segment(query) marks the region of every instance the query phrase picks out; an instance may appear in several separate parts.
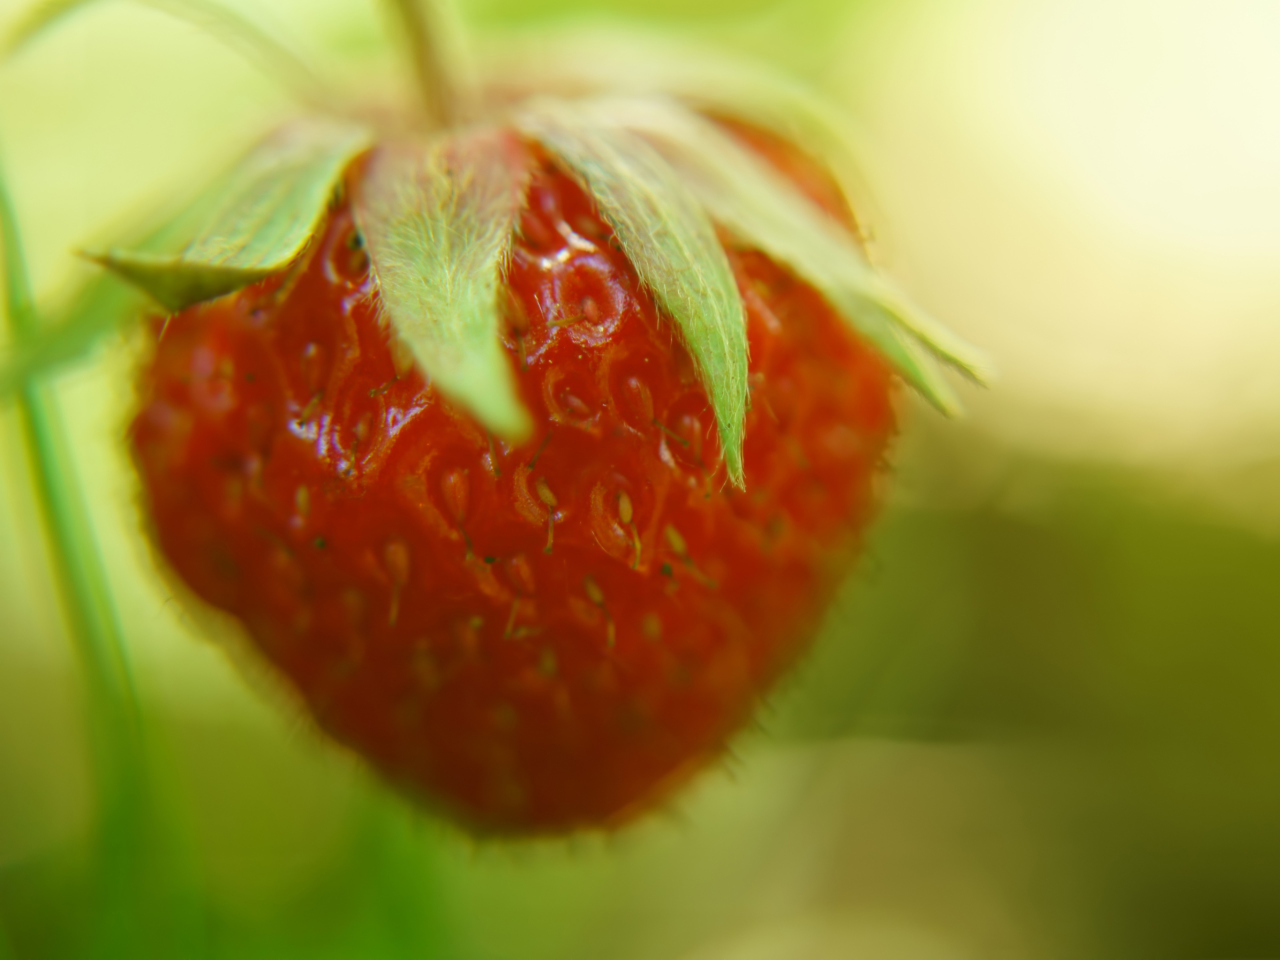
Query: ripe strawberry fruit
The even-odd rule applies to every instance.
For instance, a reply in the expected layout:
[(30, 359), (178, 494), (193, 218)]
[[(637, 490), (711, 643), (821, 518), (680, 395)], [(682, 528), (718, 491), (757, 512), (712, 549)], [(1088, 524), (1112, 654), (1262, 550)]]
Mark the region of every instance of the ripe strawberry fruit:
[[(823, 129), (822, 111), (741, 71), (722, 74), (719, 90), (682, 66), (660, 96), (588, 93), (568, 69), (561, 98), (512, 92), (508, 81), (462, 92), (432, 40), (437, 4), (398, 0), (425, 92), (419, 113), (301, 119), (284, 126), (233, 170), (178, 253), (111, 250), (94, 257), (168, 309), (141, 380), (141, 407), (129, 434), (155, 538), (164, 558), (200, 598), (232, 615), (321, 727), (406, 792), (478, 832), (524, 834), (616, 825), (652, 806), (722, 751), (781, 672), (803, 652), (836, 581), (848, 568), (875, 507), (874, 483), (894, 427), (891, 384), (898, 373), (944, 411), (956, 406), (938, 361), (975, 373), (980, 357), (913, 307), (867, 265), (842, 193), (820, 165), (780, 136), (797, 109)], [(741, 89), (768, 93), (770, 109), (742, 108)]]
[(536, 430), (521, 446), (498, 443), (397, 362), (348, 204), (335, 206), (321, 236), (294, 270), (172, 317), (143, 376), (143, 405), (130, 435), (163, 555), (202, 599), (235, 615), (329, 734), (357, 750), (394, 782), (480, 831), (550, 831), (619, 822), (650, 805), (718, 753), (775, 678), (801, 652), (874, 507), (873, 483), (894, 423), (889, 369), (809, 287), (756, 251), (729, 249), (747, 312), (751, 362), (744, 491), (726, 484), (712, 413), (694, 366), (581, 186), (544, 156), (539, 158), (506, 274), (506, 345)]

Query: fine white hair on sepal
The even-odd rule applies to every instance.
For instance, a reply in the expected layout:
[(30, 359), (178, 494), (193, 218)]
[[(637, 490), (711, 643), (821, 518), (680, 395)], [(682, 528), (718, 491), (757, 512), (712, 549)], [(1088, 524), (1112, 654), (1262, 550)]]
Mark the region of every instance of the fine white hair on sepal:
[(935, 362), (935, 357), (981, 383), (990, 376), (990, 364), (984, 354), (933, 320), (867, 262), (852, 235), (782, 175), (710, 121), (672, 102), (658, 99), (616, 98), (593, 101), (588, 108), (603, 121), (641, 134), (663, 154), (714, 219), (745, 243), (778, 260), (815, 287), (856, 330), (876, 345), (922, 394), (945, 413), (958, 413), (958, 401)]
[(590, 194), (647, 289), (675, 324), (693, 360), (715, 416), (728, 477), (737, 487), (744, 485), (743, 448), (748, 388), (748, 348), (745, 313), (733, 273), (710, 218), (664, 159), (644, 139), (574, 103), (547, 99), (525, 104), (514, 117), (517, 127), (556, 156)]
[(525, 147), (512, 135), (494, 127), (475, 127), (444, 133), (431, 139), (384, 145), (375, 152), (354, 196), (355, 219), (363, 236), (387, 321), (443, 396), (469, 411), (488, 430), (508, 441), (519, 442), (529, 436), (533, 424), (520, 399), (512, 366), (500, 340), (499, 288), (506, 259), (531, 177), (531, 159)]

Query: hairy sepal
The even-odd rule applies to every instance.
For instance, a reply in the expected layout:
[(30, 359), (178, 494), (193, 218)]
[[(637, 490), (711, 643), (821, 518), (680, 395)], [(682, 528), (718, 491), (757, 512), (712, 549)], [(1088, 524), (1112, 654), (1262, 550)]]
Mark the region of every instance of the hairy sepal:
[(640, 137), (573, 104), (542, 99), (525, 106), (516, 117), (517, 126), (562, 161), (592, 197), (647, 289), (675, 324), (695, 364), (715, 415), (728, 478), (737, 486), (744, 486), (743, 445), (747, 399), (748, 347), (744, 309), (729, 263), (710, 219), (664, 159)]
[(500, 340), (499, 284), (531, 176), (531, 157), (518, 139), (496, 128), (478, 127), (441, 135), (429, 141), (391, 144), (378, 148), (354, 197), (355, 218), (364, 237), (386, 319), (443, 396), (467, 410), (488, 430), (510, 442), (521, 442), (532, 432), (531, 418), (521, 402), (509, 359)]
[(235, 291), (285, 268), (299, 255), (316, 232), (346, 167), (370, 142), (370, 133), (361, 127), (324, 120), (298, 120), (281, 129), (249, 153), (221, 183), (221, 198), (199, 230), (174, 253), (122, 250), (90, 251), (85, 254), (142, 290), (171, 312)]
[(939, 369), (935, 357), (981, 383), (989, 376), (990, 364), (985, 356), (927, 315), (866, 261), (854, 237), (783, 176), (711, 122), (670, 101), (647, 99), (613, 99), (594, 102), (589, 108), (602, 119), (643, 135), (665, 156), (713, 217), (745, 244), (769, 254), (815, 287), (859, 333), (877, 345), (903, 376), (940, 410), (953, 415), (959, 410), (958, 400)]
[(876, 210), (876, 203), (858, 158), (864, 155), (859, 129), (837, 106), (803, 83), (758, 61), (740, 58), (708, 45), (628, 29), (588, 26), (529, 32), (516, 36), (490, 39), (481, 56), (489, 96), (495, 99), (519, 99), (536, 91), (545, 95), (580, 96), (607, 94), (627, 96), (667, 95), (703, 113), (741, 122), (774, 133), (824, 161), (860, 214)]

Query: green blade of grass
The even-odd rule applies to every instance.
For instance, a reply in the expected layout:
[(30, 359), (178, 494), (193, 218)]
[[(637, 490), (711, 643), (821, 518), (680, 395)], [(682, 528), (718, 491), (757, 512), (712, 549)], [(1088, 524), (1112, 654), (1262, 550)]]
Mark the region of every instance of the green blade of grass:
[[(98, 913), (103, 925), (95, 935), (96, 945), (106, 953), (124, 948), (131, 935), (130, 911), (121, 908), (131, 895), (134, 867), (146, 825), (146, 787), (138, 708), (123, 649), (120, 626), (82, 493), (70, 460), (65, 427), (55, 398), (44, 386), (28, 380), (18, 392), (17, 404), (32, 480), (50, 546), (50, 559), (64, 609), (65, 619), (86, 678), (89, 726), (99, 804), (97, 865)], [(18, 343), (37, 334), (39, 325), (30, 290), (14, 208), (0, 171), (0, 250), (5, 288), (5, 314)]]
[(56, 322), (43, 324), (38, 337), (15, 339), (0, 356), (0, 403), (34, 379), (48, 378), (89, 355), (111, 334), (125, 329), (127, 325), (150, 312), (160, 312), (147, 295), (114, 274), (103, 271), (86, 285), (69, 307), (57, 314)]

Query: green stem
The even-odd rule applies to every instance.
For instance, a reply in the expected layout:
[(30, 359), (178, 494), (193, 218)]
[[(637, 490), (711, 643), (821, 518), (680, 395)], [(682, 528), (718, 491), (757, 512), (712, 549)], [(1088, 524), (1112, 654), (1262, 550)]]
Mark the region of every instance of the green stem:
[[(88, 717), (99, 796), (99, 834), (104, 882), (112, 887), (127, 881), (140, 840), (145, 797), (143, 756), (137, 703), (123, 650), (121, 630), (84, 500), (69, 456), (66, 432), (57, 402), (48, 389), (29, 380), (18, 393), (18, 410), (42, 520), (52, 547), (50, 557), (68, 625), (87, 679)], [(23, 341), (39, 331), (14, 209), (0, 171), (0, 246), (3, 252), (6, 312), (15, 340)]]
[(453, 3), (449, 0), (387, 0), (408, 46), (415, 83), (423, 108), (427, 127), (437, 129), (456, 124), (470, 112), (471, 89), (465, 74), (462, 30)]

